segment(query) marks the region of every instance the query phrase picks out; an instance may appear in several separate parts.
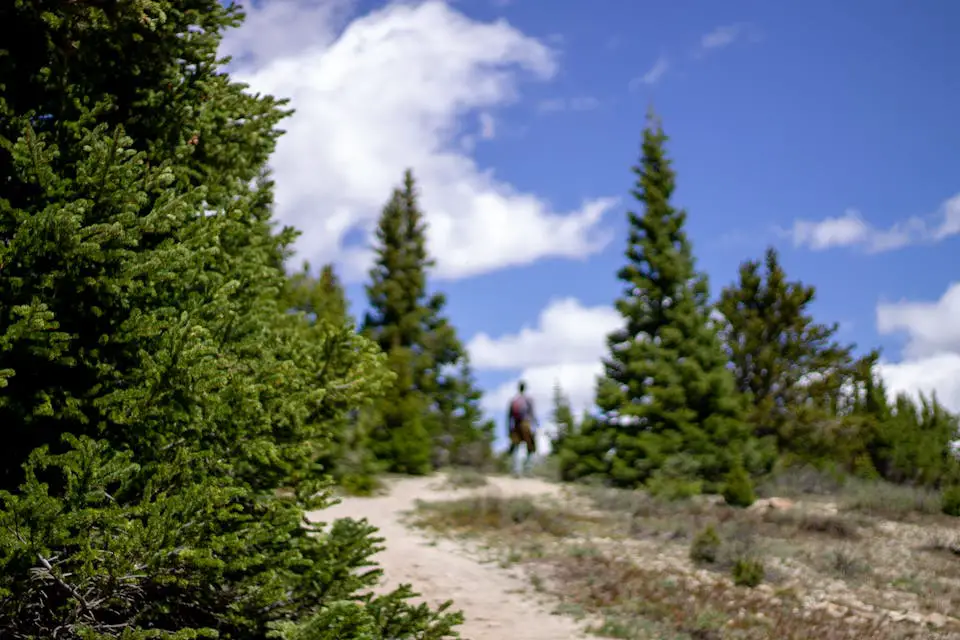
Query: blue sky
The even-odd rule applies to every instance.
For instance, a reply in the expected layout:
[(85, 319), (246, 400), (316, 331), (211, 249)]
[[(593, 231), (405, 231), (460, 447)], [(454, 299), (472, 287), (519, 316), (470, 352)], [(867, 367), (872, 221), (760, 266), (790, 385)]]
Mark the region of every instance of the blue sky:
[(279, 217), (305, 230), (299, 254), (315, 264), (335, 260), (349, 281), (354, 310), (361, 313), (368, 230), (405, 166), (411, 165), (420, 179), (438, 265), (435, 286), (448, 293), (450, 316), (469, 345), (491, 409), (499, 409), (519, 375), (531, 379), (538, 399), (549, 397), (549, 380), (562, 379), (580, 407), (587, 404), (605, 333), (616, 320), (608, 308), (620, 290), (614, 274), (622, 262), (628, 194), (646, 108), (652, 103), (663, 120), (678, 177), (677, 204), (686, 208), (697, 264), (709, 274), (713, 295), (735, 278), (738, 264), (775, 245), (790, 275), (818, 287), (818, 318), (842, 323), (842, 339), (885, 351), (884, 374), (896, 389), (933, 391), (960, 410), (960, 321), (960, 289), (948, 296), (960, 265), (960, 201), (947, 202), (960, 192), (960, 128), (954, 122), (960, 92), (959, 4), (940, 0), (911, 4), (886, 0), (790, 3), (750, 2), (655, 3), (567, 0), (463, 0), (444, 4), (273, 0), (251, 7), (251, 21), (224, 46), (239, 57), (235, 73), (256, 89), (291, 97), (297, 111), (275, 158)]

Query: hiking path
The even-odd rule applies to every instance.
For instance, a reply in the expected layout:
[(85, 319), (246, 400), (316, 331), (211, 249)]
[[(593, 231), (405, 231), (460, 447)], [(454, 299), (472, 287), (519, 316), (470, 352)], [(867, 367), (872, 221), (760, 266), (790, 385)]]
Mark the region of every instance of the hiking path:
[(450, 599), (454, 601), (453, 609), (463, 611), (466, 621), (458, 629), (463, 640), (578, 640), (587, 638), (577, 622), (570, 618), (551, 613), (558, 603), (534, 590), (529, 578), (519, 569), (507, 569), (494, 562), (484, 562), (462, 544), (445, 538), (438, 539), (405, 524), (409, 512), (415, 508), (417, 500), (432, 501), (455, 499), (478, 494), (559, 496), (562, 488), (541, 480), (530, 478), (490, 477), (487, 485), (476, 489), (455, 489), (447, 487), (443, 476), (389, 479), (387, 494), (369, 498), (347, 497), (339, 504), (314, 514), (313, 519), (329, 522), (337, 518), (365, 518), (380, 530), (386, 549), (374, 557), (384, 571), (383, 590), (389, 590), (403, 583), (410, 583), (415, 591), (421, 594), (420, 600), (435, 605)]

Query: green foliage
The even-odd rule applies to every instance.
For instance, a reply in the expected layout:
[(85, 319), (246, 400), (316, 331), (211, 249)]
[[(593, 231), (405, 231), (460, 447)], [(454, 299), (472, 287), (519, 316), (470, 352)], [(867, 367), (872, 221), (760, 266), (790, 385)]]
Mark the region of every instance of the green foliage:
[(332, 264), (323, 265), (317, 278), (311, 276), (309, 263), (304, 263), (301, 271), (292, 275), (285, 284), (283, 300), (290, 310), (304, 313), (306, 322), (311, 326), (318, 326), (325, 323), (338, 327), (353, 323), (349, 313), (349, 307), (343, 287)]
[(941, 509), (944, 514), (955, 517), (960, 517), (960, 485), (952, 485), (943, 490), (941, 499), (942, 503)]
[(920, 397), (919, 402), (901, 393), (892, 406), (874, 409), (868, 415), (873, 429), (867, 433), (866, 444), (875, 467), (883, 478), (900, 484), (906, 482), (930, 486), (936, 486), (954, 476), (958, 468), (958, 462), (951, 450), (951, 443), (958, 438), (958, 417), (950, 413), (934, 398)]
[[(829, 412), (830, 400), (839, 394), (842, 385), (850, 379), (854, 365), (851, 346), (841, 346), (833, 340), (839, 326), (817, 324), (808, 310), (815, 299), (815, 289), (800, 282), (789, 281), (779, 262), (778, 253), (772, 248), (768, 248), (763, 261), (747, 261), (740, 265), (739, 282), (722, 290), (717, 308), (725, 320), (721, 333), (739, 390), (751, 400), (749, 420), (757, 437), (775, 439), (781, 451), (807, 452), (811, 423)], [(810, 400), (815, 400), (815, 410), (811, 410)]]
[(703, 487), (703, 482), (698, 478), (699, 466), (697, 459), (692, 456), (681, 453), (667, 458), (662, 466), (654, 471), (647, 482), (647, 488), (652, 495), (668, 500), (683, 500), (701, 494)]
[[(311, 276), (309, 264), (304, 264), (302, 271), (288, 278), (280, 300), (288, 312), (295, 312), (302, 339), (323, 353), (325, 374), (341, 378), (351, 376), (355, 360), (353, 352), (358, 342), (353, 320), (349, 315), (346, 297), (333, 266), (325, 264), (318, 277)], [(347, 492), (354, 495), (371, 495), (380, 485), (377, 475), (381, 469), (370, 448), (369, 433), (371, 426), (365, 418), (370, 412), (351, 411), (328, 415), (328, 434), (312, 443), (316, 458), (313, 471), (320, 474), (327, 473)]]
[(369, 637), (450, 637), (459, 616), (408, 604), (409, 591), (372, 596), (380, 574), (371, 560), (382, 542), (367, 523), (340, 519), (327, 527), (304, 523), (304, 511), (327, 507), (327, 492), (313, 471), (317, 449), (334, 440), (347, 412), (380, 395), (391, 380), (378, 348), (349, 328), (322, 322), (316, 337), (303, 314), (286, 314), (282, 263), (295, 234), (288, 228), (275, 233), (271, 219), (272, 186), (264, 169), (284, 113), (273, 98), (249, 95), (220, 70), (215, 51), (222, 29), (237, 22), (237, 12), (213, 0), (157, 1), (114, 4), (60, 3), (40, 13), (32, 2), (15, 2), (0, 11), (0, 33), (7, 51), (0, 64), (0, 172), (0, 376), (0, 420), (10, 438), (0, 457), (0, 636), (15, 638), (199, 638), (261, 639), (271, 630), (299, 638), (330, 637), (325, 629), (360, 630)]
[(359, 496), (370, 496), (381, 488), (382, 484), (378, 476), (381, 470), (381, 464), (377, 461), (370, 448), (369, 433), (369, 411), (357, 411), (353, 419), (344, 420), (337, 430), (337, 435), (332, 444), (320, 454), (320, 467), (329, 469), (335, 481), (347, 494)]
[[(769, 248), (763, 261), (749, 261), (741, 264), (739, 282), (723, 290), (717, 307), (725, 319), (722, 333), (739, 389), (751, 399), (750, 422), (757, 437), (776, 439), (779, 455), (818, 466), (840, 463), (845, 471), (863, 479), (884, 479), (894, 482), (937, 486), (957, 472), (957, 461), (950, 451), (950, 442), (957, 438), (957, 420), (934, 399), (921, 398), (919, 403), (903, 394), (891, 405), (876, 369), (879, 354), (875, 352), (854, 359), (852, 346), (840, 346), (834, 339), (838, 326), (817, 324), (808, 310), (815, 298), (815, 288), (787, 280), (776, 252)], [(758, 457), (763, 463), (761, 470), (749, 462), (749, 471), (767, 470), (773, 458), (765, 454)]]
[(728, 505), (736, 507), (747, 507), (751, 505), (756, 501), (756, 497), (753, 484), (750, 477), (746, 471), (742, 466), (737, 465), (730, 471), (725, 480), (723, 487), (722, 495)]
[(571, 408), (569, 399), (557, 381), (554, 386), (553, 393), (553, 404), (551, 417), (556, 430), (552, 440), (552, 444), (551, 455), (557, 455), (559, 451), (563, 449), (566, 441), (569, 436), (577, 432), (577, 424)]
[(614, 433), (592, 415), (585, 413), (576, 432), (567, 436), (557, 453), (561, 478), (565, 481), (584, 480), (607, 480), (609, 467), (609, 453), (613, 443)]
[(765, 569), (762, 561), (755, 558), (739, 558), (734, 563), (731, 570), (732, 579), (735, 585), (753, 588), (759, 586), (762, 582), (765, 576)]
[(396, 376), (396, 382), (371, 415), (373, 426), (370, 433), (374, 455), (383, 462), (389, 471), (422, 475), (431, 469), (432, 443), (425, 422), (430, 403), (419, 388), (425, 377), (420, 351), (424, 341), (428, 310), (424, 302), (426, 298), (426, 271), (433, 264), (426, 252), (425, 224), (417, 203), (413, 175), (408, 171), (405, 175), (404, 188), (396, 190), (383, 210), (377, 229), (376, 261), (370, 273), (371, 282), (367, 287), (370, 308), (363, 324), (363, 334), (374, 340), (387, 356), (388, 367)]
[(467, 355), (452, 326), (443, 315), (445, 299), (442, 294), (427, 295), (427, 273), (434, 263), (426, 249), (426, 227), (412, 172), (406, 171), (402, 188), (396, 189), (382, 212), (377, 229), (376, 258), (367, 290), (370, 306), (361, 332), (378, 343), (388, 358), (388, 365), (397, 377), (394, 387), (378, 404), (371, 433), (373, 451), (391, 472), (423, 474), (445, 463), (480, 465), (489, 464), (493, 425), (484, 419), (479, 405), (481, 394), (474, 382)]
[(476, 384), (467, 354), (464, 350), (455, 367), (447, 367), (444, 374), (438, 379), (434, 397), (433, 409), (428, 416), (428, 425), (434, 444), (433, 466), (437, 468), (449, 465), (479, 469), (489, 469), (493, 464), (492, 444), (494, 437), (494, 423), (485, 418), (481, 405), (482, 393)]
[(671, 466), (673, 458), (682, 454), (690, 477), (704, 481), (704, 490), (717, 486), (738, 455), (742, 456), (749, 435), (741, 396), (737, 392), (715, 329), (709, 321), (707, 278), (696, 271), (688, 238), (683, 229), (687, 214), (670, 204), (676, 180), (664, 148), (667, 139), (658, 122), (652, 120), (644, 130), (640, 165), (634, 169), (637, 179), (633, 194), (643, 208), (642, 214), (630, 212), (627, 263), (617, 274), (625, 289), (615, 306), (624, 318), (624, 327), (608, 336), (609, 356), (604, 363), (605, 373), (598, 384), (596, 404), (600, 410), (604, 442), (597, 442), (587, 454), (596, 457), (592, 464), (579, 463), (580, 471), (602, 467), (614, 485), (633, 487), (646, 483), (658, 469)]
[(691, 544), (690, 553), (690, 558), (694, 563), (703, 564), (712, 564), (718, 561), (722, 543), (719, 535), (713, 525), (708, 525), (694, 537)]

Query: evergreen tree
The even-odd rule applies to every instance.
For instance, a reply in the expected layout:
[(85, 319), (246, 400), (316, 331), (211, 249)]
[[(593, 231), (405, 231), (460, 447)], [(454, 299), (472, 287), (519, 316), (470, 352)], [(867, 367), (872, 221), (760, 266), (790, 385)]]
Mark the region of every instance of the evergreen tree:
[(883, 381), (872, 366), (861, 366), (859, 372), (861, 384), (853, 414), (849, 419), (857, 425), (860, 449), (854, 459), (854, 471), (869, 477), (881, 477), (891, 482), (917, 484), (938, 487), (960, 482), (960, 463), (951, 445), (960, 437), (960, 418), (946, 410), (935, 397), (920, 397), (918, 401), (905, 394), (898, 394), (893, 403), (888, 402)]
[(331, 421), (380, 391), (389, 378), (376, 347), (344, 327), (335, 353), (303, 338), (303, 316), (286, 314), (279, 297), (286, 278), (279, 267), (294, 236), (290, 230), (273, 233), (271, 185), (263, 168), (279, 132), (280, 102), (247, 94), (220, 71), (215, 52), (222, 30), (238, 21), (237, 11), (213, 0), (157, 1), (131, 3), (61, 3), (41, 12), (35, 2), (15, 1), (0, 8), (0, 36), (8, 53), (0, 61), (0, 239), (0, 420), (9, 436), (0, 472), (0, 636), (16, 638), (195, 638), (261, 639), (272, 631), (290, 640), (342, 637), (448, 637), (457, 618), (407, 604), (408, 588), (377, 598), (370, 594), (380, 576), (369, 561), (380, 543), (367, 523), (340, 520), (324, 531), (303, 524), (303, 511), (327, 505), (327, 493), (305, 473), (313, 458), (312, 444), (329, 433)]
[(315, 278), (311, 275), (309, 263), (304, 263), (301, 271), (293, 275), (288, 279), (285, 291), (285, 299), (291, 310), (303, 312), (311, 323), (326, 321), (335, 326), (342, 326), (347, 323), (353, 323), (349, 313), (349, 306), (344, 289), (332, 264), (326, 264), (320, 269), (319, 277)]
[(367, 288), (370, 307), (363, 324), (362, 333), (374, 340), (387, 355), (388, 365), (397, 377), (394, 385), (378, 406), (376, 421), (371, 433), (374, 454), (392, 471), (415, 474), (427, 473), (431, 467), (432, 442), (426, 424), (430, 401), (422, 392), (424, 361), (429, 359), (424, 352), (425, 328), (429, 313), (426, 303), (426, 271), (433, 264), (427, 255), (425, 222), (418, 206), (416, 190), (412, 172), (406, 171), (402, 188), (396, 189), (381, 214), (376, 234), (377, 240), (375, 264), (370, 273), (371, 281)]
[(434, 395), (436, 402), (432, 412), (431, 429), (436, 445), (435, 468), (449, 464), (483, 469), (493, 463), (491, 445), (494, 439), (494, 422), (485, 418), (481, 405), (482, 393), (476, 385), (468, 357), (464, 352), (455, 368), (451, 367), (438, 380), (438, 388)]
[(652, 117), (643, 133), (642, 153), (633, 194), (643, 208), (642, 214), (628, 213), (630, 228), (626, 255), (628, 262), (617, 274), (626, 287), (615, 306), (624, 318), (624, 327), (608, 336), (609, 356), (604, 362), (605, 374), (598, 382), (597, 403), (606, 437), (597, 439), (593, 467), (604, 466), (611, 482), (622, 487), (652, 482), (659, 486), (704, 482), (707, 489), (716, 489), (747, 451), (748, 428), (744, 420), (742, 398), (736, 391), (716, 330), (709, 321), (707, 278), (695, 270), (690, 244), (683, 229), (687, 214), (670, 203), (676, 179), (663, 147), (667, 139), (658, 121)]
[(552, 402), (552, 413), (551, 417), (554, 425), (555, 431), (552, 441), (552, 449), (551, 453), (555, 455), (563, 448), (568, 437), (576, 432), (576, 422), (571, 408), (569, 399), (558, 382), (554, 383)]
[[(324, 369), (328, 375), (334, 374), (340, 378), (349, 375), (354, 359), (350, 357), (343, 359), (344, 349), (352, 338), (354, 322), (348, 311), (348, 304), (345, 293), (333, 265), (329, 264), (322, 267), (318, 277), (311, 275), (309, 264), (304, 264), (302, 270), (288, 278), (283, 298), (284, 305), (287, 309), (301, 314), (303, 339), (310, 342), (325, 354)], [(313, 443), (316, 456), (314, 473), (329, 473), (337, 483), (351, 494), (368, 495), (378, 487), (377, 475), (380, 468), (370, 448), (368, 418), (368, 414), (351, 411), (328, 417), (329, 434)]]
[(382, 213), (377, 232), (377, 258), (367, 290), (371, 309), (364, 321), (363, 331), (377, 342), (388, 356), (391, 368), (398, 376), (397, 386), (382, 402), (372, 433), (376, 455), (394, 472), (423, 473), (444, 462), (473, 460), (475, 464), (484, 464), (489, 458), (489, 446), (492, 441), (492, 426), (484, 421), (478, 405), (481, 395), (474, 383), (466, 351), (443, 312), (446, 301), (441, 293), (428, 294), (427, 273), (434, 263), (426, 250), (426, 224), (419, 208), (413, 173), (406, 171), (402, 188), (396, 190)]
[(433, 444), (435, 468), (445, 463), (482, 468), (492, 462), (493, 423), (485, 418), (480, 405), (483, 393), (476, 385), (468, 354), (454, 328), (443, 314), (446, 301), (442, 293), (434, 293), (427, 302), (423, 343), (420, 355), (418, 387), (428, 400), (428, 428)]
[[(800, 282), (788, 281), (775, 250), (769, 247), (763, 261), (747, 261), (740, 266), (738, 282), (722, 291), (717, 307), (724, 320), (722, 335), (739, 391), (747, 395), (751, 402), (749, 420), (757, 437), (776, 439), (781, 450), (802, 453), (810, 443), (804, 421), (823, 419), (823, 412), (811, 411), (810, 400), (837, 396), (856, 368), (851, 346), (841, 346), (834, 339), (838, 326), (817, 324), (808, 310), (815, 298), (815, 289)], [(818, 402), (819, 409), (827, 410), (824, 402)]]
[(609, 480), (609, 462), (614, 443), (616, 432), (600, 419), (588, 413), (584, 412), (576, 431), (566, 436), (557, 450), (561, 478), (566, 481), (589, 479), (604, 481)]

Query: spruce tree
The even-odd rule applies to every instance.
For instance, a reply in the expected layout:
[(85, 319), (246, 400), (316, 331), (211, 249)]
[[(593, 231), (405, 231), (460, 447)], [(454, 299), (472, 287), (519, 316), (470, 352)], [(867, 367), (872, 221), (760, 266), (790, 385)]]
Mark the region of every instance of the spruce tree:
[(442, 293), (434, 293), (428, 301), (424, 332), (424, 343), (421, 348), (418, 387), (427, 399), (428, 407), (427, 428), (433, 444), (435, 467), (451, 464), (482, 468), (492, 462), (493, 422), (486, 419), (480, 406), (483, 394), (476, 384), (468, 354), (455, 329), (443, 313), (446, 300)]
[(571, 408), (569, 399), (557, 380), (554, 385), (552, 400), (552, 412), (551, 416), (555, 431), (552, 440), (551, 454), (555, 455), (563, 448), (568, 438), (576, 432), (576, 422)]
[(219, 638), (313, 640), (337, 637), (448, 637), (457, 618), (406, 603), (408, 588), (378, 598), (370, 594), (380, 575), (369, 561), (380, 543), (367, 523), (341, 520), (324, 530), (303, 524), (303, 512), (327, 505), (328, 495), (306, 472), (313, 459), (312, 443), (330, 433), (330, 422), (376, 393), (390, 380), (376, 346), (343, 328), (334, 354), (303, 338), (303, 317), (287, 314), (280, 297), (285, 278), (279, 266), (295, 234), (273, 231), (271, 185), (264, 168), (284, 113), (275, 99), (249, 95), (220, 70), (215, 52), (222, 30), (238, 21), (237, 12), (214, 1), (156, 2), (116, 4), (62, 3), (42, 11), (35, 2), (7, 2), (0, 11), (0, 38), (7, 50), (0, 63), (0, 176), (0, 421), (11, 437), (3, 452), (0, 500), (0, 636), (15, 638)]
[(853, 347), (838, 344), (835, 339), (838, 325), (817, 324), (809, 311), (815, 297), (815, 288), (796, 281), (788, 281), (774, 248), (768, 248), (763, 261), (747, 261), (740, 266), (738, 282), (722, 290), (717, 307), (723, 318), (722, 335), (739, 391), (747, 395), (751, 402), (749, 421), (758, 437), (775, 439), (782, 451), (801, 452), (810, 444), (806, 442), (804, 420), (823, 420), (822, 413), (811, 412), (810, 400), (836, 396), (846, 382), (850, 381), (856, 364), (852, 354)]
[(392, 371), (398, 375), (396, 385), (378, 405), (371, 432), (376, 455), (393, 471), (418, 474), (449, 461), (482, 465), (488, 461), (493, 427), (483, 417), (479, 405), (481, 394), (475, 384), (466, 351), (455, 330), (443, 313), (446, 301), (442, 293), (428, 293), (427, 275), (434, 263), (426, 248), (426, 224), (418, 202), (418, 196), (412, 171), (405, 172), (403, 187), (396, 190), (382, 213), (377, 230), (376, 260), (367, 289), (370, 307), (363, 324), (363, 332), (377, 342), (386, 354)]
[(325, 321), (335, 326), (340, 326), (353, 321), (349, 314), (349, 306), (344, 289), (333, 265), (325, 264), (321, 269), (318, 277), (312, 277), (310, 263), (304, 263), (300, 272), (294, 274), (288, 279), (285, 290), (285, 299), (291, 310), (305, 313), (308, 320), (314, 323)]
[(650, 482), (669, 492), (672, 485), (712, 490), (718, 488), (729, 471), (741, 463), (749, 438), (741, 396), (737, 393), (715, 328), (710, 324), (707, 279), (695, 270), (691, 246), (684, 229), (686, 213), (671, 204), (676, 179), (664, 149), (667, 138), (653, 115), (643, 133), (642, 152), (633, 193), (643, 212), (628, 212), (629, 228), (626, 265), (617, 273), (625, 288), (615, 306), (624, 319), (624, 327), (608, 336), (609, 355), (604, 361), (605, 372), (597, 384), (597, 404), (605, 437), (594, 437), (599, 443), (593, 454), (604, 466), (612, 484), (631, 487)]
[(485, 469), (492, 464), (492, 445), (494, 438), (494, 423), (485, 417), (481, 406), (482, 394), (476, 383), (468, 357), (465, 353), (454, 367), (440, 378), (435, 397), (434, 409), (431, 413), (430, 429), (440, 454), (435, 467), (447, 463), (457, 466)]
[(426, 424), (430, 403), (422, 391), (424, 360), (430, 360), (424, 353), (425, 327), (429, 312), (426, 303), (427, 270), (432, 264), (426, 251), (425, 223), (417, 201), (416, 185), (410, 170), (405, 173), (403, 187), (396, 189), (381, 214), (376, 233), (376, 257), (367, 291), (370, 308), (365, 317), (361, 332), (376, 342), (387, 356), (388, 367), (396, 376), (395, 383), (378, 405), (371, 434), (374, 453), (391, 471), (414, 474), (425, 474), (431, 469), (432, 443)]
[[(301, 271), (290, 276), (287, 280), (282, 303), (288, 311), (300, 314), (302, 337), (326, 354), (324, 368), (325, 375), (339, 377), (348, 376), (354, 363), (354, 357), (343, 358), (345, 348), (353, 339), (354, 322), (348, 311), (348, 301), (333, 264), (324, 265), (316, 278), (311, 272), (309, 263), (305, 263)], [(329, 433), (312, 443), (316, 454), (314, 473), (329, 474), (343, 488), (353, 495), (368, 495), (379, 486), (377, 475), (380, 468), (370, 448), (368, 423), (360, 419), (360, 412), (351, 410), (347, 413), (341, 412), (328, 416)]]

